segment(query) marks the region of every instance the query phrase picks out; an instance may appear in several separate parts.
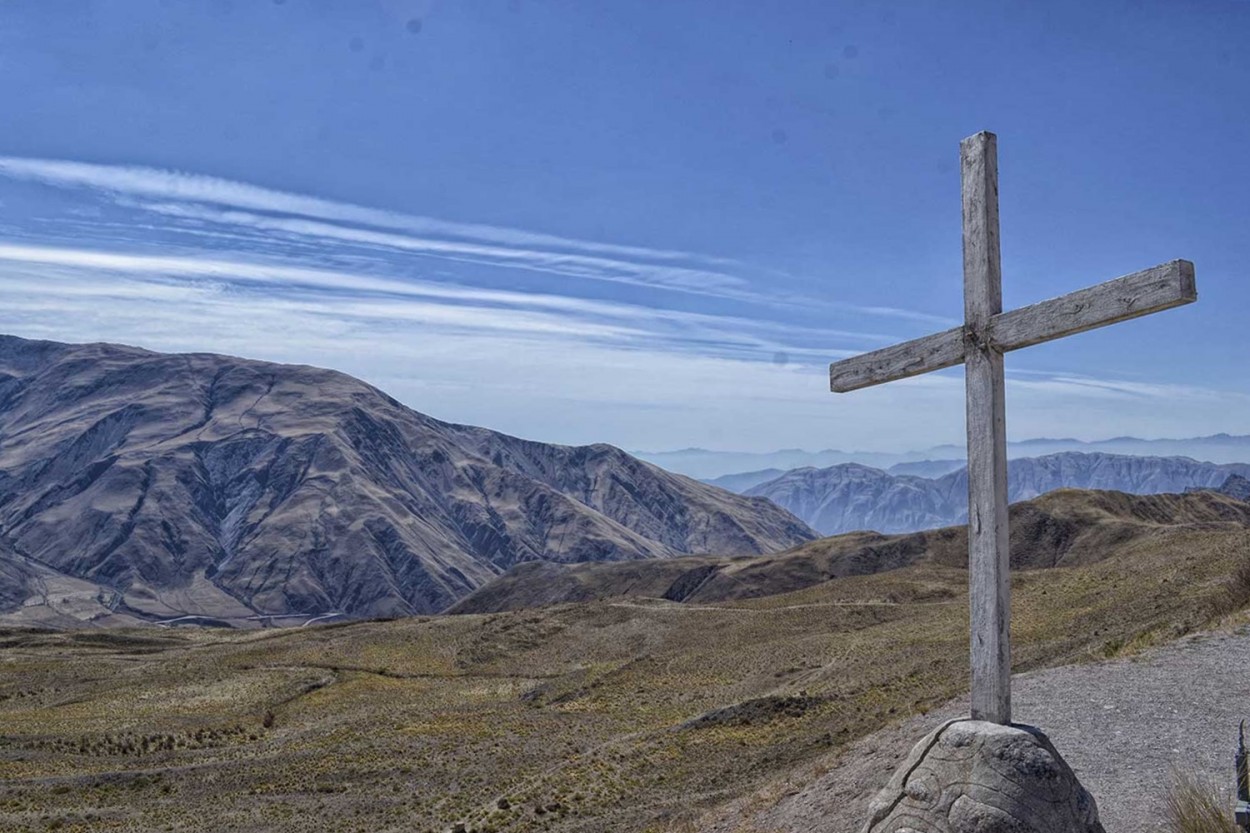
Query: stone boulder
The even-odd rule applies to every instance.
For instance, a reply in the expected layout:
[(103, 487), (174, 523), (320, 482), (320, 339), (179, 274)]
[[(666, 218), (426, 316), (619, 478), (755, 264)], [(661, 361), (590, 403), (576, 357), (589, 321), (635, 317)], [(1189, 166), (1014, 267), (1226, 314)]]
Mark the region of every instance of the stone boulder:
[(1093, 797), (1086, 791), (1046, 736), (1037, 728), (1019, 725), (1006, 726), (967, 719), (947, 722), (924, 738), (913, 750), (872, 804), (863, 833), (1104, 833)]

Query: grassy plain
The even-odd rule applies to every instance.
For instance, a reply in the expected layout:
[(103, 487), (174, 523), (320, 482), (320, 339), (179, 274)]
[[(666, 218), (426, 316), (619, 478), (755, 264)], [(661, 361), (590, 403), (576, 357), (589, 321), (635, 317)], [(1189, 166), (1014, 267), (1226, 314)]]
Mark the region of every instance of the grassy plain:
[[(50, 632), (0, 631), (0, 831), (447, 831), (674, 831), (703, 810), (822, 761), (844, 744), (898, 717), (926, 710), (966, 689), (966, 572), (937, 558), (881, 574), (848, 576), (784, 594), (706, 604), (625, 599), (494, 614), (436, 617), (267, 631), (157, 630)], [(1113, 656), (1199, 628), (1250, 601), (1250, 529), (1214, 514), (1127, 512), (1072, 492), (1042, 499), (1106, 533), (1103, 553), (1066, 566), (1018, 571), (1013, 578), (1016, 669)]]

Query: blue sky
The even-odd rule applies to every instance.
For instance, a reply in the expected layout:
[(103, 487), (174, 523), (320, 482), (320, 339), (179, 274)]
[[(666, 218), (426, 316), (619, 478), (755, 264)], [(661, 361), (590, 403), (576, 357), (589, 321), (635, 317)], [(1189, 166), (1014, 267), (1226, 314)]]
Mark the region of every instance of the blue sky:
[(1009, 355), (1008, 430), (1012, 437), (1250, 433), (1247, 309), (1250, 304), (1250, 4), (1239, 2), (1026, 3), (440, 2), (420, 0), (149, 2), (145, 0), (0, 2), (0, 332), (68, 341), (112, 340), (163, 350), (205, 350), (334, 367), (369, 380), (420, 411), (552, 442), (611, 442), (630, 449), (788, 447), (899, 450), (960, 441), (964, 424), (960, 369), (842, 396), (827, 393), (827, 362), (956, 324), (961, 312), (958, 140), (983, 128), (999, 134), (1005, 304), (1026, 304), (1183, 256), (1197, 264), (1198, 304)]

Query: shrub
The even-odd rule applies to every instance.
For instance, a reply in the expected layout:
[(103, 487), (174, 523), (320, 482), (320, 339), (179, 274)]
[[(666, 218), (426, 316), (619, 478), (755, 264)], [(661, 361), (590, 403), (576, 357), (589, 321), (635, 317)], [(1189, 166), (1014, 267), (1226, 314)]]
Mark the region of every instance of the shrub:
[(1226, 596), (1225, 605), (1230, 613), (1240, 609), (1250, 603), (1250, 557), (1242, 557), (1225, 583), (1224, 588)]
[(1170, 833), (1241, 833), (1234, 821), (1230, 805), (1218, 789), (1190, 774), (1178, 772), (1174, 774), (1166, 796), (1165, 814), (1166, 830)]

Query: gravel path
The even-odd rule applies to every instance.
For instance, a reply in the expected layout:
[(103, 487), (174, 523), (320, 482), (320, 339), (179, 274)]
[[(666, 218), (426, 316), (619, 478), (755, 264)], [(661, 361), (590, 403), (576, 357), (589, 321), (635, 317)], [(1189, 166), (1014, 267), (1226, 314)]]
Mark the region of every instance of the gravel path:
[[(1095, 798), (1107, 833), (1144, 833), (1161, 830), (1162, 798), (1174, 767), (1189, 771), (1222, 787), (1232, 788), (1237, 721), (1250, 718), (1250, 626), (1233, 633), (1199, 634), (1125, 660), (1062, 667), (1015, 676), (1013, 683), (1015, 719), (1043, 728)], [(942, 721), (966, 713), (962, 699), (922, 717), (913, 718), (864, 738), (841, 756), (824, 776), (774, 802), (757, 797), (741, 802), (730, 814), (707, 823), (707, 831), (750, 829), (820, 833), (856, 833), (866, 817), (866, 805), (917, 740)]]

